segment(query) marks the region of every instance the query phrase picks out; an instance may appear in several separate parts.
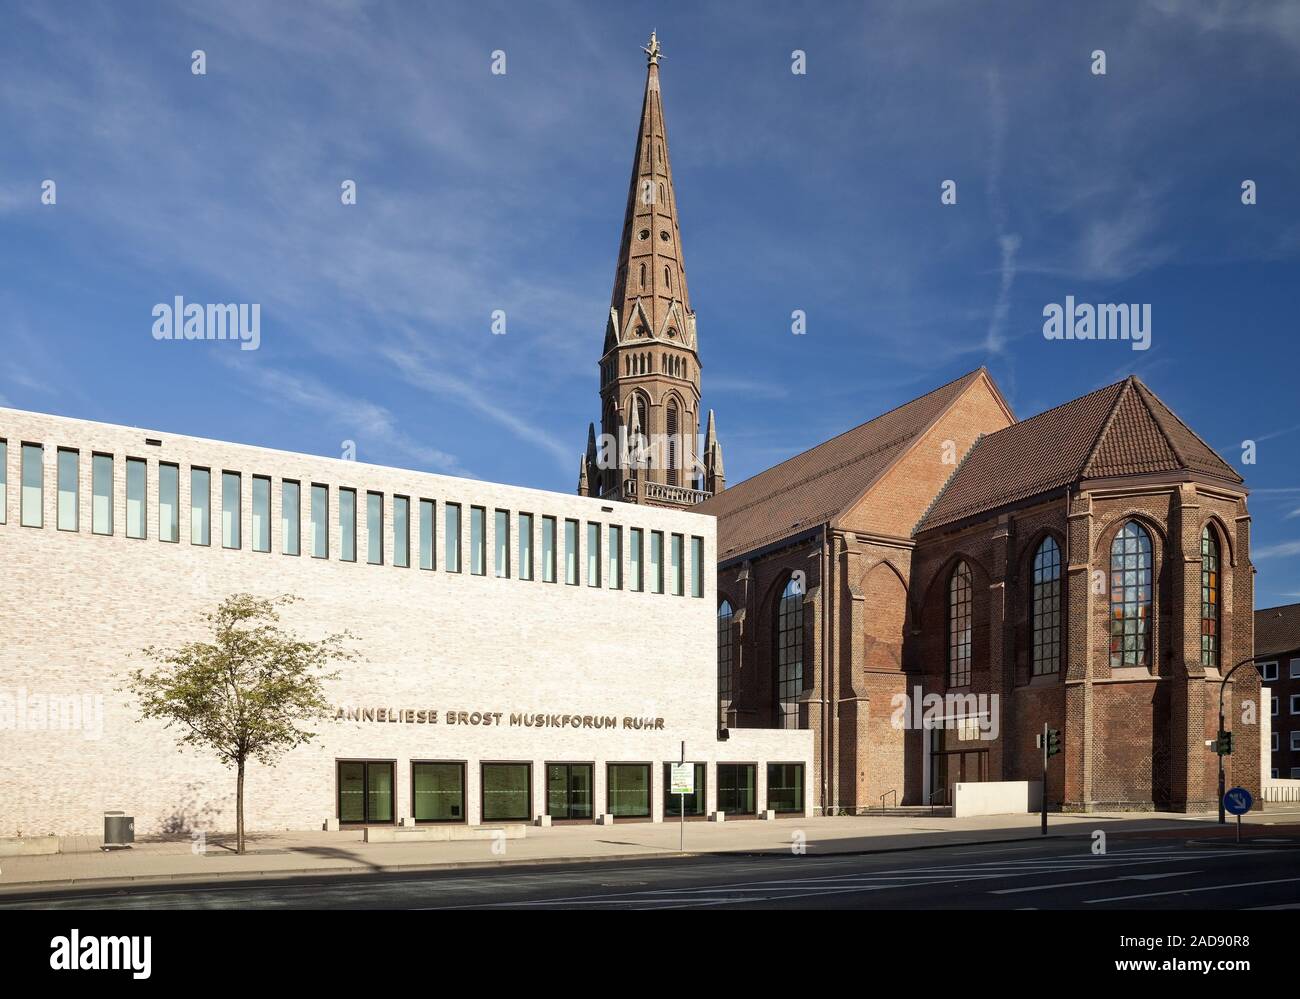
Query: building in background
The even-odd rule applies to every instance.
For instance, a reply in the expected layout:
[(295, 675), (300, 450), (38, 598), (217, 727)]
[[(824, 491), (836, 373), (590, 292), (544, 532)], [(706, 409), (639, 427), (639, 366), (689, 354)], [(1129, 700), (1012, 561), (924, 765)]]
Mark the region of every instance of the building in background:
[[(1246, 492), (1242, 478), (1134, 376), (1018, 423), (986, 369), (979, 369), (736, 485), (695, 508), (718, 518), (718, 671), (720, 723), (735, 732), (755, 728), (810, 729), (814, 736), (818, 811), (858, 811), (896, 801), (915, 804), (951, 802), (958, 783), (1039, 780), (1042, 760), (1035, 741), (1046, 724), (1061, 733), (1062, 751), (1049, 762), (1048, 803), (1073, 811), (1105, 808), (1201, 810), (1216, 804), (1216, 758), (1205, 742), (1217, 734), (1218, 676), (1253, 653), (1253, 585)], [(1228, 685), (1228, 716), (1240, 746), (1258, 746), (1260, 729), (1237, 710), (1260, 695), (1258, 673), (1243, 668)], [(1259, 791), (1259, 760), (1250, 751), (1227, 758), (1229, 780)]]
[(1255, 615), (1255, 652), (1259, 659), (1258, 668), (1262, 683), (1271, 696), (1267, 708), (1271, 725), (1268, 769), (1272, 778), (1300, 779), (1300, 603), (1281, 606), (1256, 610)]
[(715, 522), (707, 516), (10, 410), (0, 411), (0, 836), (98, 834), (104, 810), (133, 814), (140, 834), (229, 830), (234, 824), (234, 776), (206, 753), (180, 750), (162, 723), (140, 720), (123, 683), (147, 646), (174, 647), (209, 637), (200, 616), (233, 592), (302, 598), (282, 611), (284, 626), (310, 640), (348, 629), (360, 654), (328, 688), (334, 715), (317, 724), (318, 739), (287, 754), (275, 768), (249, 765), (246, 812), (250, 830), (319, 828), (323, 825), (443, 822), (462, 825), (535, 820), (657, 820), (676, 814), (679, 799), (666, 793), (665, 767), (685, 753), (697, 779), (685, 809), (690, 816), (805, 813), (812, 733), (749, 731), (719, 741), (715, 695)]

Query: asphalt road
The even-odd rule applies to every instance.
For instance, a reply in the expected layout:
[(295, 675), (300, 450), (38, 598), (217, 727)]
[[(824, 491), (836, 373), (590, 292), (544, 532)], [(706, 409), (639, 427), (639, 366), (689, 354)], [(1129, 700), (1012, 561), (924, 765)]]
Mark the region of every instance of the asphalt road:
[(825, 908), (876, 909), (1219, 909), (1300, 908), (1300, 848), (1281, 846), (1186, 845), (1167, 839), (1113, 843), (1106, 855), (1093, 855), (1090, 841), (1082, 838), (851, 856), (746, 855), (681, 858), (388, 875), (303, 877), (176, 886), (147, 885), (0, 897), (0, 908), (83, 909), (532, 909)]

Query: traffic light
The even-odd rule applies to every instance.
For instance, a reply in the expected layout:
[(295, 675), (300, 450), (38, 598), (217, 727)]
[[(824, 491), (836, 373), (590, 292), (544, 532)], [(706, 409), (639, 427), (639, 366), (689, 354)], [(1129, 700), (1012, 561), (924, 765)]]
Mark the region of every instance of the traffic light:
[(1233, 750), (1233, 736), (1232, 732), (1228, 732), (1220, 731), (1215, 747), (1217, 754), (1221, 756), (1231, 755)]
[(1049, 757), (1061, 753), (1060, 734), (1060, 730), (1049, 729), (1047, 735), (1048, 739), (1047, 754)]

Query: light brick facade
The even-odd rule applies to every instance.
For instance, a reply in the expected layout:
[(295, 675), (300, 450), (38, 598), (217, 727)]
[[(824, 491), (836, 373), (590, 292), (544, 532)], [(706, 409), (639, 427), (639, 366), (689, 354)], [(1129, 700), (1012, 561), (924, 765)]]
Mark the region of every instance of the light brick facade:
[[(532, 813), (543, 815), (546, 762), (593, 762), (595, 813), (605, 811), (605, 763), (651, 763), (653, 819), (663, 816), (663, 763), (680, 757), (707, 764), (708, 811), (715, 810), (717, 762), (757, 763), (757, 810), (766, 809), (766, 763), (810, 763), (811, 732), (735, 732), (727, 743), (718, 741), (715, 678), (715, 522), (705, 515), (580, 497), (1, 409), (0, 440), (6, 441), (6, 498), (0, 539), (0, 743), (0, 836), (97, 833), (108, 808), (135, 814), (139, 834), (233, 827), (234, 775), (200, 752), (178, 750), (174, 736), (154, 722), (138, 722), (131, 695), (118, 688), (147, 645), (173, 646), (206, 637), (199, 616), (231, 592), (300, 596), (284, 615), (284, 625), (310, 639), (347, 628), (361, 656), (328, 691), (337, 706), (438, 711), (439, 723), (324, 721), (314, 742), (290, 753), (275, 767), (250, 766), (246, 816), (250, 829), (313, 829), (336, 814), (336, 760), (394, 760), (397, 818), (410, 815), (410, 761), (465, 761), (467, 822), (479, 821), (479, 762), (528, 762), (533, 774)], [(683, 537), (683, 595), (651, 592), (648, 564), (644, 593), (631, 589), (631, 529), (662, 533), (667, 564), (673, 535)], [(73, 697), (102, 702), (102, 731), (94, 732), (93, 709), (79, 729), (39, 728), (28, 715), (46, 699)], [(22, 443), (44, 445), (43, 527), (21, 525)], [(79, 531), (58, 530), (56, 456), (62, 447), (79, 453)], [(113, 455), (113, 534), (92, 534), (91, 456)], [(127, 538), (125, 468), (128, 456), (147, 461), (147, 538)], [(159, 541), (158, 464), (180, 466), (180, 542)], [(211, 469), (211, 545), (190, 543), (190, 467)], [(221, 545), (222, 470), (241, 474), (241, 549)], [(329, 486), (329, 557), (312, 558), (309, 547), (309, 493), (312, 482)], [(301, 555), (283, 554), (280, 493), (284, 479), (301, 483)], [(533, 728), (509, 724), (511, 713), (616, 717), (615, 729)], [(252, 551), (252, 477), (271, 478), (270, 552)], [(339, 488), (357, 489), (357, 562), (340, 561)], [(384, 564), (367, 564), (366, 492), (383, 493)], [(410, 497), (410, 568), (394, 565), (394, 496)], [(420, 499), (436, 501), (436, 569), (420, 569)], [(446, 503), (462, 505), (462, 572), (446, 572)], [(533, 513), (534, 580), (519, 579), (518, 514)], [(557, 517), (557, 582), (542, 582), (542, 517)], [(510, 512), (509, 578), (494, 575), (496, 510)], [(565, 584), (565, 519), (580, 521), (579, 585)], [(470, 510), (485, 509), (484, 576), (471, 574)], [(610, 524), (621, 525), (624, 587), (611, 588), (608, 543)], [(601, 525), (600, 586), (588, 585), (587, 524)], [(692, 596), (692, 537), (703, 540), (702, 596)], [(454, 712), (501, 714), (496, 724), (447, 725)], [(625, 719), (663, 719), (662, 728), (628, 728)]]

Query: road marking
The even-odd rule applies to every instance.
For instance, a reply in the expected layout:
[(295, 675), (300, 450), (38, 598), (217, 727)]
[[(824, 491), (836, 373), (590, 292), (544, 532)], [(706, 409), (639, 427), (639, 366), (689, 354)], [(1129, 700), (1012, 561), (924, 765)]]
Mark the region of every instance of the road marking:
[(996, 890), (989, 892), (993, 894), (1010, 894), (1043, 891), (1061, 888), (1097, 885), (1107, 883), (1136, 880), (1154, 880), (1203, 873), (1199, 871), (1183, 871), (1181, 872), (1171, 872), (1129, 875), (1113, 878), (1035, 886)]
[(1123, 901), (1169, 895), (1186, 894), (1202, 892), (1274, 884), (1300, 882), (1300, 877), (1219, 885), (1134, 895), (1086, 900), (1084, 904), (1091, 904), (1107, 902)]

